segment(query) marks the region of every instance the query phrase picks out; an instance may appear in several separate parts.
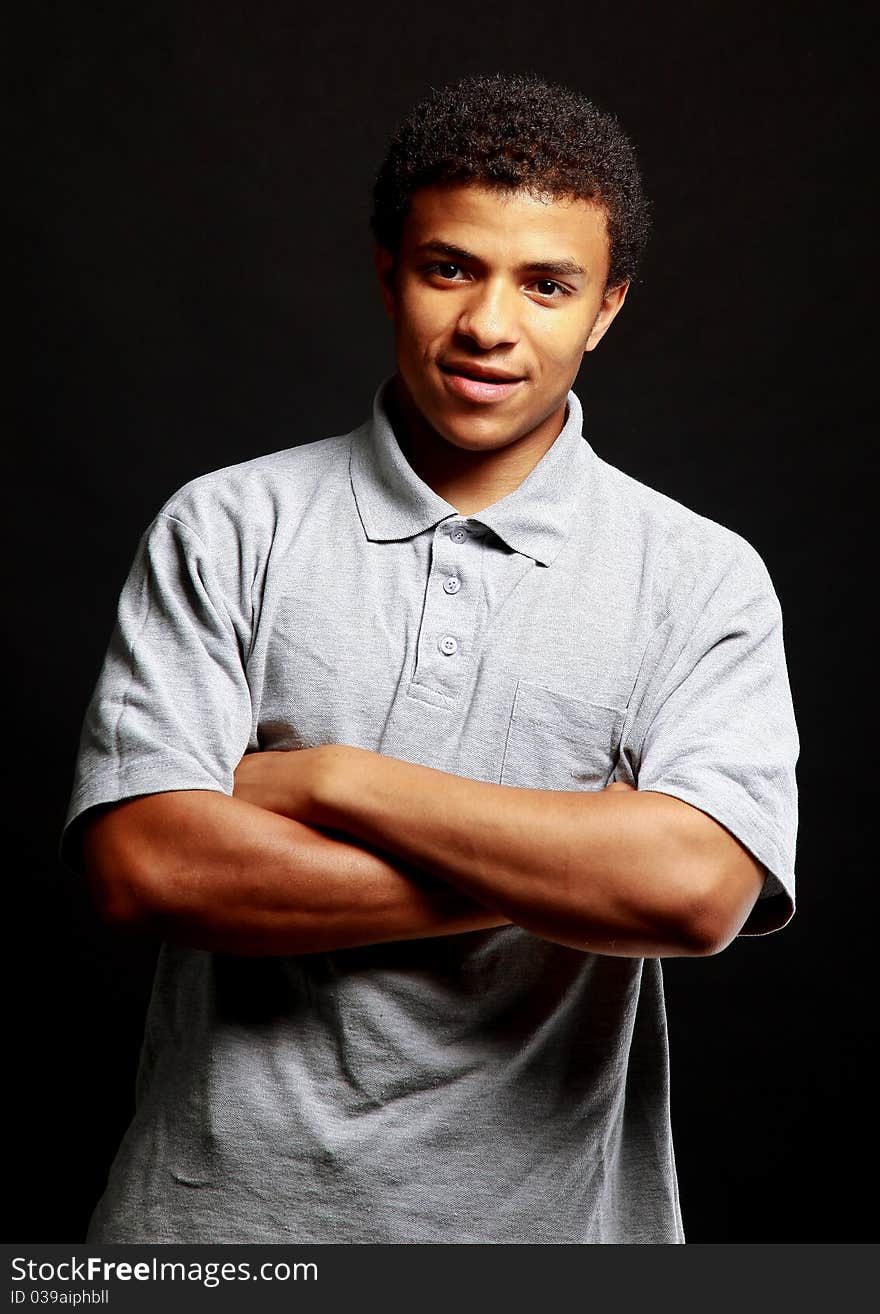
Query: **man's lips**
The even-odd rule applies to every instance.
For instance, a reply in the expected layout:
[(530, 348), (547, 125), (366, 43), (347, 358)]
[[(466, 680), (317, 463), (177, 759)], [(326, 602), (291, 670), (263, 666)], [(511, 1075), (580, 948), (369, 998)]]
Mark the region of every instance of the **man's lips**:
[(440, 369), (447, 381), (448, 388), (457, 395), (471, 401), (482, 402), (498, 401), (510, 395), (524, 381), (522, 377), (480, 366), (470, 362), (450, 362), (440, 365)]

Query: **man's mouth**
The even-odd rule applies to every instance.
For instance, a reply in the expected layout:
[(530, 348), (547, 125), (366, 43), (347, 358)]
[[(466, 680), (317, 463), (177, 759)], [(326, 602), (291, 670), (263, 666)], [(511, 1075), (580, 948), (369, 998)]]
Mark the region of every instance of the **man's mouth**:
[(440, 365), (439, 368), (447, 380), (449, 389), (458, 396), (470, 401), (481, 402), (490, 402), (502, 400), (516, 390), (524, 381), (524, 377), (467, 362), (448, 362)]
[(446, 373), (453, 374), (478, 381), (502, 383), (517, 382), (523, 377), (507, 371), (466, 362), (447, 362), (439, 366)]

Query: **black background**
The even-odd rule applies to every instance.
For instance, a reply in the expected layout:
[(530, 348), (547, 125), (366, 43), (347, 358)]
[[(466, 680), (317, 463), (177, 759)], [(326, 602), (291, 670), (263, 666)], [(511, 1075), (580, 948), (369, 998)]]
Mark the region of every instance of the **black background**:
[(12, 382), (27, 385), (6, 464), (7, 768), (5, 807), (9, 987), (8, 1070), (14, 1162), (6, 1181), (15, 1237), (42, 1242), (79, 1240), (127, 1120), (154, 949), (107, 933), (54, 854), (71, 784), (80, 723), (109, 637), (116, 601), (139, 536), (167, 496), (196, 473), (352, 428), (367, 416), (375, 384), (394, 368), (390, 331), (374, 287), (367, 222), (371, 181), (395, 122), (431, 87), (472, 71), (530, 71), (575, 86), (618, 115), (637, 145), (656, 223), (640, 283), (577, 382), (591, 445), (611, 463), (745, 536), (764, 557), (782, 603), (790, 674), (802, 744), (798, 915), (781, 933), (736, 943), (718, 957), (667, 962), (674, 1128), (686, 1233), (690, 1242), (871, 1240), (876, 1096), (867, 1068), (875, 1036), (872, 887), (874, 699), (869, 678), (873, 627), (868, 426), (873, 414), (875, 312), (867, 281), (875, 234), (868, 208), (868, 7), (812, 5), (447, 3), (440, 9), (383, 1), (351, 9), (255, 3), (30, 6), (28, 28), (12, 38), (11, 256), (30, 293), (14, 336), (27, 353)]

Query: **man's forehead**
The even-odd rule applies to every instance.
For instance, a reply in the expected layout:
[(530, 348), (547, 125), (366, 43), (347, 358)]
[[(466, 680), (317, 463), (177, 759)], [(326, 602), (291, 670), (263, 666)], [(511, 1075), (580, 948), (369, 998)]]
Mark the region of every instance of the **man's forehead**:
[(516, 245), (518, 255), (533, 255), (535, 259), (572, 259), (575, 264), (584, 250), (606, 249), (608, 242), (606, 213), (601, 203), (578, 197), (560, 197), (523, 190), (502, 190), (475, 183), (428, 186), (414, 193), (404, 226), (406, 245), (423, 248), (426, 244), (453, 246), (480, 257), (483, 249), (487, 252)]

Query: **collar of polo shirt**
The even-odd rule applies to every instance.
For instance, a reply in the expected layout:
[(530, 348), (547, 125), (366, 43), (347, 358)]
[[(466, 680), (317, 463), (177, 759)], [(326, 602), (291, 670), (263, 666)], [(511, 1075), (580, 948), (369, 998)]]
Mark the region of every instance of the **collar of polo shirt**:
[[(595, 455), (582, 433), (582, 407), (575, 392), (567, 392), (567, 420), (553, 444), (519, 487), (483, 511), (463, 519), (486, 526), (514, 551), (530, 557), (545, 566), (550, 565), (568, 537), (575, 505)], [(352, 445), (350, 472), (354, 495), (367, 539), (378, 541), (400, 540), (412, 537), (459, 513), (414, 472), (399, 446), (385, 406), (385, 394), (392, 380), (392, 375), (381, 383), (374, 396), (372, 418), (356, 432)]]

